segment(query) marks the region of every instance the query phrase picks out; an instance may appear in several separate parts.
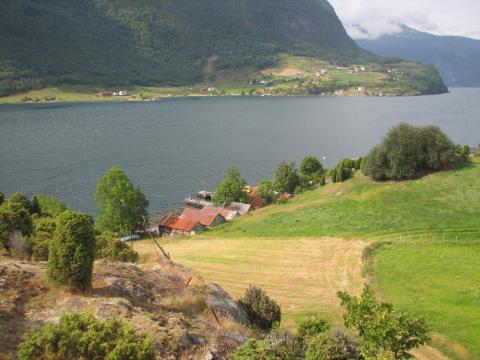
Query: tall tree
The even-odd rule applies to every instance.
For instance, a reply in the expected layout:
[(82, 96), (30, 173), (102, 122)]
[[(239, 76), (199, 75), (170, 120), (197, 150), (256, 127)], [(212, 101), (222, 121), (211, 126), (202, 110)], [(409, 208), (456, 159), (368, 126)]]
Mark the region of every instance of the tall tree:
[(223, 180), (217, 187), (214, 192), (214, 197), (213, 195), (212, 202), (217, 206), (228, 205), (234, 202), (248, 203), (248, 196), (245, 191), (246, 181), (241, 176), (239, 171), (236, 167), (232, 167), (228, 169), (226, 177)]
[(113, 166), (98, 180), (96, 188), (96, 198), (100, 214), (97, 219), (98, 224), (101, 229), (119, 233), (138, 230), (142, 230), (147, 222), (148, 216), (148, 201), (138, 187), (135, 188), (124, 172), (117, 166)]
[(289, 193), (294, 193), (296, 187), (300, 185), (300, 178), (294, 163), (292, 162), (288, 163), (284, 161), (280, 163), (275, 173), (274, 178), (274, 182), (273, 180), (274, 187), (277, 191)]

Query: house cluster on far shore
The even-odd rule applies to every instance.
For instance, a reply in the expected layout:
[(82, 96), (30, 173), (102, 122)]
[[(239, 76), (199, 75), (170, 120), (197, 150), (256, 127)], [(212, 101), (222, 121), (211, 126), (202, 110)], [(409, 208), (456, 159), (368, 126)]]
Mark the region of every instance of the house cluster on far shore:
[(129, 92), (125, 90), (121, 90), (119, 91), (102, 91), (96, 94), (97, 97), (104, 97), (121, 96), (129, 96)]
[[(237, 217), (248, 214), (251, 211), (263, 207), (265, 204), (263, 200), (256, 192), (256, 188), (252, 187), (246, 187), (245, 192), (246, 190), (250, 204), (234, 202), (226, 206), (218, 207), (213, 206), (211, 202), (212, 193), (205, 191), (198, 192), (196, 198), (187, 197), (184, 203), (188, 206), (176, 214), (172, 213), (164, 215), (150, 223), (149, 231), (161, 236), (181, 236), (183, 235), (192, 236), (203, 230), (220, 225)], [(288, 199), (292, 196), (288, 194), (278, 193), (277, 199)]]

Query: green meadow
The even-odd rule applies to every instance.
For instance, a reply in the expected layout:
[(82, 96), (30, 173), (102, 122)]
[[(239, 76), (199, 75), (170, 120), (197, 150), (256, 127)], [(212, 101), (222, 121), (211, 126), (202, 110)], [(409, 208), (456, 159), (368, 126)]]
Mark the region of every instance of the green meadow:
[[(475, 158), (471, 164), (452, 170), (426, 176), (416, 180), (400, 182), (375, 182), (358, 173), (353, 179), (306, 192), (283, 204), (270, 206), (192, 238), (162, 240), (174, 259), (184, 263), (199, 271), (208, 281), (217, 282), (238, 298), (251, 282), (263, 287), (281, 304), (286, 325), (291, 326), (300, 319), (314, 312), (318, 312), (334, 323), (341, 324), (341, 310), (335, 292), (339, 290), (347, 290), (358, 294), (365, 281), (371, 281), (377, 288), (380, 296), (401, 309), (417, 312), (426, 318), (432, 329), (432, 345), (450, 358), (459, 359), (480, 358), (480, 159)], [(147, 241), (136, 244), (137, 250), (146, 255), (153, 252), (153, 245)], [(366, 251), (375, 241), (383, 244), (372, 251)]]

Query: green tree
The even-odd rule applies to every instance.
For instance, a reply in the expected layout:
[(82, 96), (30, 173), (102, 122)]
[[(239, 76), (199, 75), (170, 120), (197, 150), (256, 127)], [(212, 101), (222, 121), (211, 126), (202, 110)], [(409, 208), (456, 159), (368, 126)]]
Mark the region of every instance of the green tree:
[(67, 207), (64, 202), (61, 201), (55, 197), (51, 195), (38, 195), (38, 194), (33, 197), (38, 201), (43, 215), (47, 215), (53, 217), (57, 216), (67, 209)]
[(236, 167), (232, 167), (228, 169), (227, 174), (220, 184), (216, 187), (212, 200), (213, 204), (217, 206), (229, 205), (233, 202), (248, 203), (248, 196), (245, 191), (245, 187), (247, 183), (241, 176), (239, 171)]
[[(24, 239), (31, 235), (33, 227), (32, 217), (30, 213), (31, 207), (30, 201), (21, 193), (16, 193), (9, 199), (3, 202), (0, 206), (0, 243), (11, 253), (12, 248), (11, 239), (15, 232), (20, 232)], [(29, 247), (26, 244), (16, 244), (23, 248)], [(27, 252), (30, 250), (26, 248)]]
[(279, 164), (277, 170), (275, 171), (273, 183), (276, 190), (282, 192), (293, 194), (295, 190), (300, 184), (300, 178), (296, 168), (294, 162), (288, 163), (284, 161)]
[(91, 287), (92, 272), (95, 253), (95, 236), (93, 223), (93, 219), (88, 215), (67, 210), (61, 214), (56, 219), (56, 227), (54, 236), (49, 245), (48, 268), (47, 275), (49, 280), (55, 284), (66, 285), (74, 289), (85, 291)]
[(0, 192), (0, 205), (5, 201), (5, 197), (4, 193)]
[(96, 188), (96, 199), (98, 203), (98, 209), (100, 213), (97, 219), (97, 223), (101, 229), (121, 233), (126, 233), (130, 231), (143, 230), (148, 220), (148, 201), (142, 193), (139, 188), (135, 188), (124, 172), (117, 166), (113, 166), (98, 180)]
[(24, 340), (19, 347), (19, 359), (24, 360), (59, 359), (65, 360), (88, 359), (129, 360), (153, 360), (155, 357), (153, 344), (146, 334), (137, 334), (131, 325), (114, 320), (102, 322), (98, 320), (91, 314), (79, 314), (63, 315), (58, 324), (49, 323), (40, 329), (34, 329), (27, 333)]
[(396, 311), (391, 304), (378, 301), (373, 290), (370, 286), (366, 285), (360, 298), (354, 297), (345, 292), (339, 292), (338, 295), (341, 300), (341, 304), (344, 309), (344, 323), (347, 328), (353, 327), (357, 329), (363, 341), (362, 346), (362, 352), (365, 357), (374, 357), (380, 353), (387, 353), (391, 352), (396, 359), (409, 358), (408, 351), (419, 346), (426, 344), (429, 340), (428, 331), (428, 327), (424, 320), (412, 313)]
[(381, 144), (373, 148), (368, 155), (368, 160), (366, 170), (367, 174), (376, 180), (384, 180), (388, 179), (395, 180), (412, 179), (420, 173), (425, 172), (437, 171), (448, 168), (454, 164), (455, 158), (455, 146), (451, 141), (439, 128), (431, 126), (423, 127), (416, 127), (403, 123), (389, 131)]
[(257, 190), (257, 194), (264, 200), (266, 204), (269, 204), (275, 201), (276, 197), (273, 186), (272, 182), (267, 180), (262, 180)]
[(303, 159), (300, 166), (300, 174), (303, 175), (310, 177), (317, 173), (323, 173), (323, 167), (319, 160), (315, 157), (311, 156), (308, 156)]

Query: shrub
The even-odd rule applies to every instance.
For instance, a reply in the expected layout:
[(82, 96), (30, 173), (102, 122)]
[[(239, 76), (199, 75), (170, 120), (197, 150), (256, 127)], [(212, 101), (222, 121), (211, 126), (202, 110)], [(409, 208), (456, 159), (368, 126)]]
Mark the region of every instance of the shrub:
[(92, 218), (88, 215), (67, 210), (58, 216), (56, 220), (56, 227), (54, 237), (50, 242), (49, 251), (47, 276), (50, 281), (56, 284), (69, 286), (73, 289), (84, 291), (91, 287), (91, 283), (93, 264), (95, 252), (95, 238)]
[(360, 169), (363, 174), (368, 176), (367, 167), (368, 169), (368, 157), (363, 157), (362, 160), (360, 167)]
[(17, 193), (8, 200), (3, 202), (0, 206), (0, 242), (11, 254), (11, 250), (16, 250), (22, 253), (27, 252), (27, 258), (30, 254), (29, 253), (30, 250), (28, 245), (22, 237), (26, 238), (31, 235), (33, 228), (31, 215), (29, 209), (31, 204), (30, 203), (23, 194)]
[(304, 343), (308, 343), (309, 340), (314, 337), (329, 330), (330, 326), (327, 321), (316, 316), (312, 318), (301, 322), (300, 322), (297, 329), (297, 337), (300, 342)]
[(44, 261), (48, 260), (48, 253), (49, 243), (53, 238), (56, 226), (56, 223), (54, 219), (49, 217), (41, 217), (33, 221), (33, 232), (31, 238), (32, 254), (33, 260), (40, 261)]
[(362, 347), (362, 353), (367, 357), (374, 357), (380, 353), (392, 353), (395, 359), (409, 357), (408, 351), (416, 347), (426, 344), (429, 340), (428, 331), (428, 327), (424, 320), (412, 313), (396, 311), (390, 303), (382, 303), (377, 300), (373, 290), (370, 286), (366, 285), (360, 298), (353, 297), (343, 291), (338, 293), (342, 306), (345, 310), (344, 317), (344, 323), (347, 328), (356, 328), (363, 340)]
[(0, 205), (5, 201), (5, 197), (4, 193), (0, 192)]
[(248, 196), (245, 191), (246, 181), (241, 177), (240, 173), (237, 168), (231, 167), (227, 172), (226, 176), (223, 180), (217, 187), (214, 192), (212, 200), (213, 204), (217, 206), (228, 205), (234, 202), (248, 203)]
[(268, 330), (272, 328), (273, 324), (281, 321), (281, 310), (278, 304), (274, 300), (270, 299), (264, 291), (258, 287), (251, 285), (246, 291), (244, 297), (239, 300), (239, 303), (246, 312), (251, 324), (262, 330)]
[(95, 258), (100, 259), (106, 259), (111, 261), (134, 262), (138, 261), (139, 254), (133, 250), (125, 243), (120, 241), (118, 237), (114, 233), (108, 232), (104, 232), (96, 236)]
[(62, 316), (58, 324), (47, 323), (43, 328), (30, 331), (20, 345), (18, 354), (20, 360), (51, 359), (73, 360), (77, 359), (144, 360), (154, 359), (154, 347), (151, 341), (145, 334), (137, 335), (131, 326), (115, 320), (100, 322), (92, 314), (73, 314)]
[(293, 194), (295, 190), (300, 184), (300, 178), (296, 169), (295, 163), (291, 162), (289, 163), (285, 162), (281, 162), (278, 167), (274, 175), (274, 181), (273, 179), (274, 188), (278, 191)]
[(230, 355), (229, 359), (232, 360), (283, 360), (282, 358), (275, 355), (273, 351), (272, 352), (264, 340), (250, 339), (241, 346), (237, 348), (235, 352)]
[(296, 354), (301, 352), (301, 349), (297, 349), (296, 339), (288, 330), (279, 328), (274, 328), (264, 339), (268, 347), (273, 353), (276, 356), (283, 360), (292, 359), (292, 360), (297, 358)]
[(353, 176), (353, 169), (355, 165), (355, 161), (348, 159), (341, 159), (335, 166), (335, 167), (330, 170), (330, 176), (331, 178), (333, 183), (341, 182), (345, 181), (349, 179)]
[(350, 360), (363, 359), (358, 349), (358, 345), (354, 340), (349, 338), (345, 333), (338, 329), (331, 332), (324, 332), (316, 336), (309, 343), (305, 355), (305, 360), (318, 360), (322, 359), (329, 360)]
[(262, 180), (257, 190), (257, 194), (264, 200), (266, 204), (269, 204), (275, 201), (276, 196), (274, 191), (272, 182), (267, 180)]
[(371, 177), (376, 180), (383, 180), (390, 179), (394, 180), (411, 179), (415, 177), (422, 172), (431, 171), (438, 171), (452, 166), (455, 160), (455, 147), (451, 141), (439, 128), (431, 126), (425, 127), (415, 127), (402, 123), (388, 132), (382, 143), (371, 150), (368, 156), (368, 161), (366, 172)]

